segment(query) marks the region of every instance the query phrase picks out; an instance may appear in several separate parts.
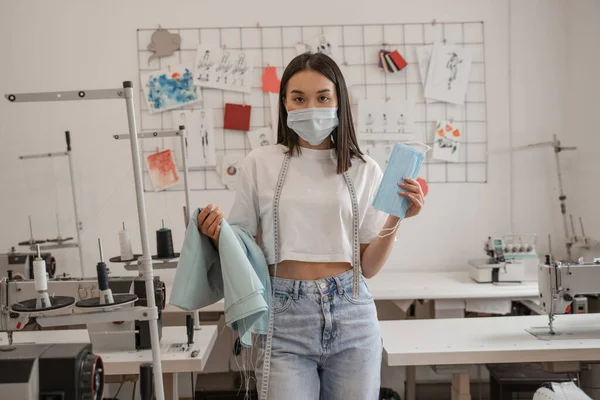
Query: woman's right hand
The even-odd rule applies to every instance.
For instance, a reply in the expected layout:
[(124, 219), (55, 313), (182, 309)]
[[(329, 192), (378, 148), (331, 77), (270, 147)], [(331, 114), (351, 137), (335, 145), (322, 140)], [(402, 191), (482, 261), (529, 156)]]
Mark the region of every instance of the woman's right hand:
[(223, 219), (224, 215), (219, 206), (213, 208), (213, 204), (208, 204), (198, 215), (197, 221), (198, 223), (198, 228), (201, 233), (207, 236), (212, 240), (216, 247), (218, 247), (219, 238), (220, 232), (220, 225)]

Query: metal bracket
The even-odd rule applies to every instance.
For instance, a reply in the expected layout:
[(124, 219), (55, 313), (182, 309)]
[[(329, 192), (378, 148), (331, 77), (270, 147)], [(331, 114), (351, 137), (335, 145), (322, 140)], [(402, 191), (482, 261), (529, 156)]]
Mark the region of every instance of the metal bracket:
[(115, 309), (108, 312), (105, 311), (52, 316), (41, 316), (36, 319), (37, 323), (43, 327), (62, 326), (93, 323), (107, 323), (115, 321), (158, 320), (158, 312), (156, 307), (130, 307), (128, 308)]
[(116, 89), (84, 90), (75, 91), (57, 92), (35, 93), (7, 94), (5, 97), (9, 102), (34, 102), (57, 101), (91, 100), (114, 99), (120, 99), (124, 98), (124, 91), (121, 87)]
[(66, 156), (68, 155), (68, 152), (56, 152), (52, 153), (44, 153), (32, 155), (29, 155), (19, 156), (19, 159), (23, 160), (24, 159), (30, 159), (45, 158), (49, 157)]
[[(178, 137), (182, 135), (182, 131), (178, 130), (166, 130), (164, 131), (157, 131), (139, 132), (137, 135), (138, 138), (141, 139), (165, 137)], [(129, 139), (131, 134), (117, 134), (113, 136), (115, 140), (124, 139)]]

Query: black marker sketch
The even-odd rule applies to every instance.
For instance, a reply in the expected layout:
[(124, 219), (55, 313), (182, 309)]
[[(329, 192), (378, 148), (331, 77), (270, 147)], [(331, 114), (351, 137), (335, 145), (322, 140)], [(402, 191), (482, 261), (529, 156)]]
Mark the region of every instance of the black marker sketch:
[(233, 80), (233, 84), (243, 85), (244, 79), (244, 74), (248, 71), (249, 67), (247, 66), (245, 57), (245, 53), (240, 53), (237, 62), (236, 66), (232, 70)]
[(227, 79), (229, 70), (231, 69), (231, 65), (229, 62), (229, 52), (225, 51), (224, 50), (219, 66), (216, 68), (216, 72), (220, 72), (219, 76), (217, 78), (216, 82), (219, 82), (221, 78), (224, 78), (224, 83), (227, 84)]
[(197, 64), (198, 80), (208, 82), (209, 80), (209, 74), (210, 70), (214, 64), (214, 61), (210, 60), (210, 50), (206, 50), (204, 54), (203, 59)]
[(260, 146), (268, 146), (270, 144), (268, 139), (267, 138), (266, 134), (262, 134), (259, 136), (260, 142)]
[(405, 121), (404, 114), (402, 113), (400, 113), (397, 123), (398, 127), (398, 133), (404, 133), (405, 131)]
[(319, 39), (319, 43), (317, 47), (317, 53), (322, 53), (327, 55), (330, 56), (332, 55), (332, 46), (325, 36), (321, 36)]
[(446, 68), (450, 71), (450, 75), (448, 81), (448, 91), (450, 91), (453, 89), (451, 87), (454, 80), (456, 80), (457, 74), (458, 64), (462, 63), (464, 61), (460, 59), (459, 59), (457, 54), (453, 52), (447, 54), (451, 56), (446, 65)]
[(371, 113), (368, 113), (366, 121), (366, 133), (373, 133), (373, 129), (372, 127), (374, 123), (374, 121)]

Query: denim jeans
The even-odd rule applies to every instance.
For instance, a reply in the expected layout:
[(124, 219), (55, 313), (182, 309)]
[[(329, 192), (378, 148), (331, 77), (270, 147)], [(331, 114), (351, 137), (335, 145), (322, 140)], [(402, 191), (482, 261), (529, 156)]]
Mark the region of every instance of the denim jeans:
[[(306, 281), (272, 278), (273, 291), (274, 330), (268, 400), (348, 400), (375, 400), (379, 398), (382, 343), (375, 304), (361, 275), (360, 294), (357, 298), (352, 298), (352, 270), (335, 276), (312, 281)], [(258, 358), (255, 370), (259, 392), (262, 380), (265, 334), (257, 338)]]

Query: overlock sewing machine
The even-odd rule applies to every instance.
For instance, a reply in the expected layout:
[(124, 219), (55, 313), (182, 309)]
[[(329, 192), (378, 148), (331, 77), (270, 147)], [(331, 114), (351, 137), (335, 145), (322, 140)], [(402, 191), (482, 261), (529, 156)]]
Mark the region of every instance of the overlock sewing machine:
[(488, 257), (487, 259), (479, 259), (469, 260), (469, 273), (471, 278), (480, 283), (504, 283), (512, 282), (517, 283), (529, 280), (535, 281), (537, 277), (537, 266), (539, 262), (535, 247), (536, 245), (536, 235), (506, 235), (502, 238), (495, 238), (489, 237), (485, 244), (484, 249)]

